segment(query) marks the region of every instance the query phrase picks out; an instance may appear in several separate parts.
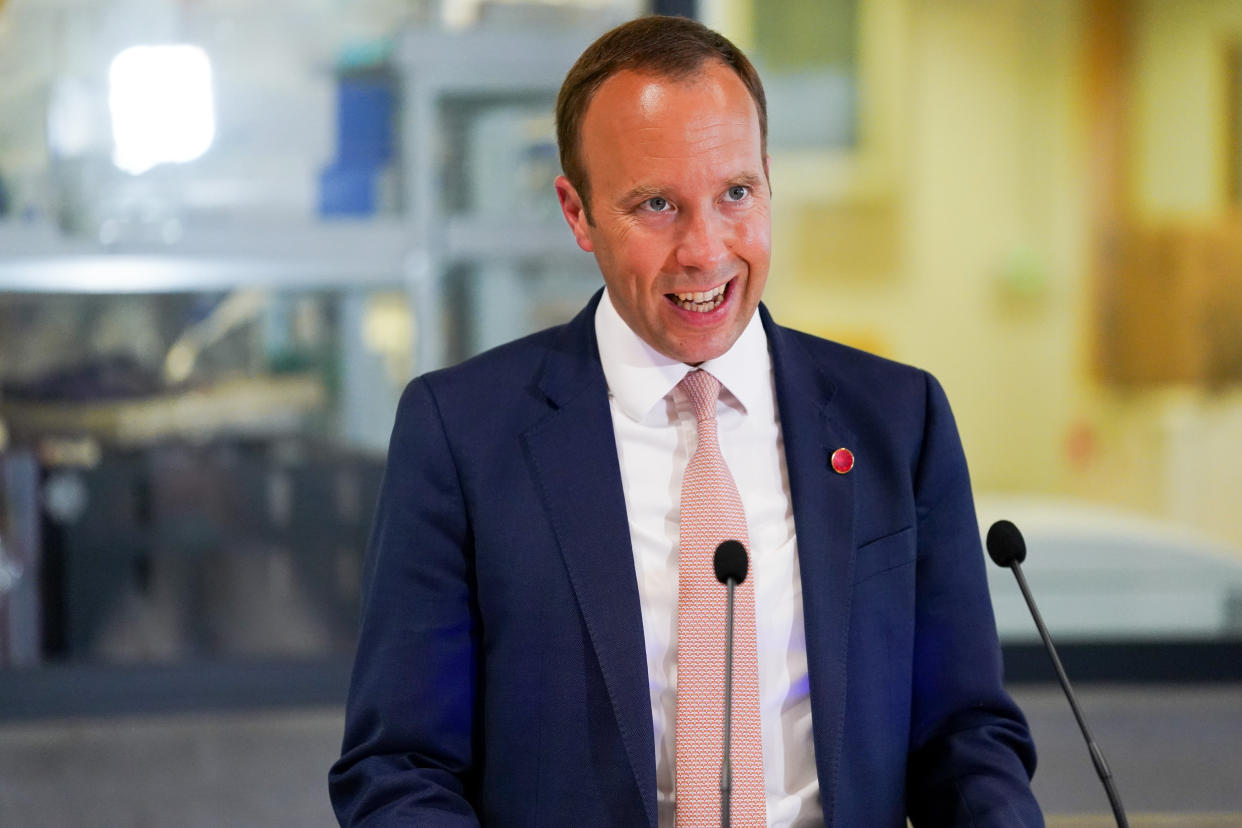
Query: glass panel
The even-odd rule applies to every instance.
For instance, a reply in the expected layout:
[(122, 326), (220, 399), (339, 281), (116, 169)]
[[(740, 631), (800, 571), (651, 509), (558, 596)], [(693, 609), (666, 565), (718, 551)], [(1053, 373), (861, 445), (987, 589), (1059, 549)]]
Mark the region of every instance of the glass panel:
[[(0, 628), (13, 664), (52, 658), (101, 662), (165, 662), (204, 658), (324, 656), (349, 653), (355, 630), (361, 556), (382, 468), (382, 451), (399, 391), (411, 372), (412, 319), (404, 292), (379, 290), (242, 290), (229, 292), (110, 295), (0, 295), (0, 413), (9, 433), (4, 465), (9, 526), (0, 524), (0, 534), (13, 546), (6, 593), (23, 595)], [(42, 645), (31, 648), (34, 629), (41, 629)]]
[(764, 81), (769, 110), (770, 142), (773, 149), (852, 147), (857, 139), (858, 33), (858, 0), (776, 0), (753, 5), (754, 59)]
[(391, 424), (401, 391), (411, 376), (570, 317), (601, 284), (591, 258), (577, 249), (559, 213), (551, 181), (559, 171), (551, 112), (557, 87), (576, 55), (600, 30), (639, 10), (634, 3), (541, 4), (385, 3), (302, 7), (124, 2), (104, 7), (0, 3), (0, 342), (0, 666), (188, 664), (347, 659), (354, 641), (361, 563)]

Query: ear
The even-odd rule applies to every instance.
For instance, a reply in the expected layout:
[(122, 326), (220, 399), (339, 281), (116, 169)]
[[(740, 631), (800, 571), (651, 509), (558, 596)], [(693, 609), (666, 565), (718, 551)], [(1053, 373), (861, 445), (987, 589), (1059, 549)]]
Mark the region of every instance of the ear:
[(556, 178), (554, 184), (563, 214), (580, 248), (587, 252), (593, 252), (593, 245), (589, 231), (589, 225), (583, 203), (578, 192), (563, 174)]

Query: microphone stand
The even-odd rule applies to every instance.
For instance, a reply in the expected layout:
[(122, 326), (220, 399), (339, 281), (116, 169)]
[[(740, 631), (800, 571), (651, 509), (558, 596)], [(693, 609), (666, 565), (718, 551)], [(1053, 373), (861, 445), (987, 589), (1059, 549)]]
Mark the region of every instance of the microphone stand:
[(1016, 560), (1006, 565), (1013, 571), (1053, 665), (1059, 681), (1068, 700), (1079, 727), (1087, 743), (1096, 772), (1103, 785), (1117, 824), (1119, 828), (1130, 828), (1110, 771), (1103, 754), (1090, 732), (1085, 719), (1078, 705), (1067, 675), (1064, 669), (1027, 584), (1019, 562)]
[(732, 784), (731, 747), (732, 681), (735, 603), (735, 591), (737, 586), (745, 580), (749, 563), (746, 550), (742, 543), (736, 540), (725, 540), (717, 547), (713, 557), (713, 566), (717, 580), (727, 587), (726, 627), (726, 646), (723, 727), (723, 740), (720, 776), (720, 815), (722, 828), (729, 828)]
[(721, 828), (730, 828), (730, 814), (732, 779), (731, 756), (731, 721), (732, 675), (734, 625), (734, 604), (737, 581), (730, 576), (727, 581), (726, 663), (725, 668), (723, 740), (720, 776), (720, 799)]

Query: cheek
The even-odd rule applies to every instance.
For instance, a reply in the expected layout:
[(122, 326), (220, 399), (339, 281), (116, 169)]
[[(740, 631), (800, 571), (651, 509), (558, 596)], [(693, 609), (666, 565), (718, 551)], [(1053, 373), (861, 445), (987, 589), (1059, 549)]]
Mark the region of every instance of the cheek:
[(652, 272), (658, 272), (659, 266), (652, 267), (644, 252), (645, 248), (632, 240), (620, 246), (610, 246), (608, 250), (603, 251), (597, 248), (597, 260), (609, 290), (616, 300), (636, 310), (645, 302), (653, 284)]
[(752, 262), (757, 259), (766, 259), (770, 250), (770, 224), (765, 217), (760, 220), (752, 220), (741, 223), (737, 237), (738, 246), (737, 252)]
[(625, 243), (621, 253), (624, 258), (624, 271), (636, 290), (645, 291), (651, 289), (661, 273), (667, 268), (672, 256), (672, 247), (654, 235), (635, 233)]

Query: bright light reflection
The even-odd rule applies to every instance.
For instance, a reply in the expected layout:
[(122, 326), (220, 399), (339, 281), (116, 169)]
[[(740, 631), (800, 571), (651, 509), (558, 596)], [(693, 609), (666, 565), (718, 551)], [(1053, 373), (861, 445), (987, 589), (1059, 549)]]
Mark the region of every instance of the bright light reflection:
[(109, 74), (109, 97), (114, 143), (113, 162), (122, 170), (137, 175), (161, 163), (183, 163), (199, 157), (211, 146), (215, 132), (214, 104), (210, 61), (202, 48), (189, 45), (133, 46), (118, 54), (112, 62)]

